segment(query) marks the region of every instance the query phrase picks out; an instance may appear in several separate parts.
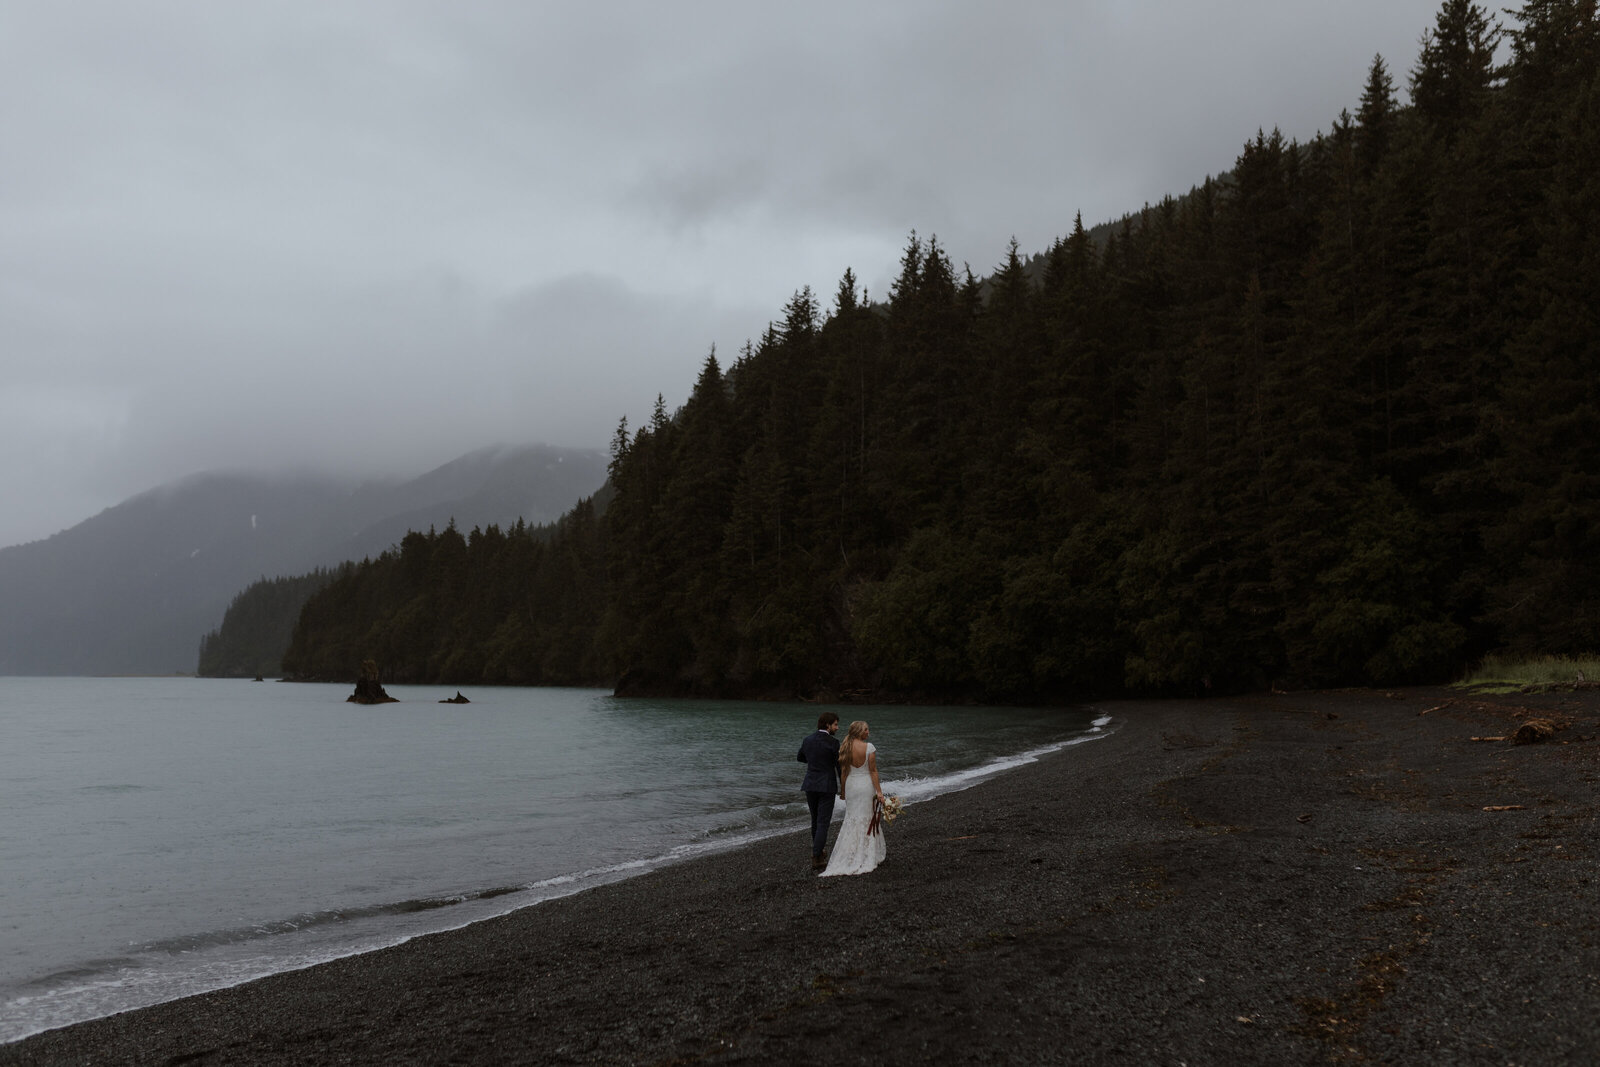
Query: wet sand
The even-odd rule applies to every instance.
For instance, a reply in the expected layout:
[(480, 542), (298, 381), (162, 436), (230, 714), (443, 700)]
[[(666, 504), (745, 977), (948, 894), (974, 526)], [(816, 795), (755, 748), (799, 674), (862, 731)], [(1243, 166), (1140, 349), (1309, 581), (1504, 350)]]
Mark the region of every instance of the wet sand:
[[(0, 1048), (0, 1064), (1001, 1063), (1379, 1063), (1532, 1064), (1600, 1062), (1600, 878), (1596, 851), (1600, 785), (1600, 693), (1468, 698), (1440, 689), (1406, 689), (1102, 704), (1115, 718), (1110, 733), (970, 789), (909, 807), (889, 830), (887, 863), (869, 876), (819, 880), (811, 874), (806, 829), (397, 947), (56, 1031)], [(1550, 742), (1522, 746), (1471, 738), (1509, 734), (1528, 715), (1553, 715), (1563, 727)]]

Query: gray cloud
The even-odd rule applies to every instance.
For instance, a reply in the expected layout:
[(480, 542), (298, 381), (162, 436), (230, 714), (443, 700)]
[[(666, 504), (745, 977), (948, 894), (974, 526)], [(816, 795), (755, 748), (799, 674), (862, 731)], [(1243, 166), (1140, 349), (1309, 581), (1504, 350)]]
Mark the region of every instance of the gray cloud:
[[(314, 467), (347, 473), (412, 474), (484, 444), (544, 440), (603, 447), (622, 413), (638, 424), (659, 391), (679, 403), (711, 344), (753, 318), (754, 309), (719, 309), (703, 299), (641, 295), (614, 278), (576, 274), (492, 300), (442, 273), (321, 303), (299, 302), (295, 317), (274, 323), (229, 309), (237, 317), (153, 322), (143, 331), (98, 339), (123, 358), (101, 369), (94, 388), (44, 383), (0, 391), (18, 402), (1, 410), (0, 451), (9, 456), (32, 453), (26, 487), (43, 494), (51, 481), (87, 476), (93, 487), (116, 498), (137, 487), (215, 466)], [(69, 522), (90, 515), (80, 494), (58, 521)]]
[(7, 132), (0, 186), (0, 545), (47, 535), (152, 484), (214, 466), (317, 465), (349, 471), (412, 470), (496, 439), (601, 446), (621, 415), (642, 418), (658, 390), (679, 401), (712, 342), (730, 357), (804, 284), (827, 294), (848, 265), (878, 294), (886, 290), (908, 230), (938, 234), (955, 261), (990, 270), (1014, 234), (1027, 251), (1043, 249), (1080, 211), (1094, 223), (1222, 171), (1259, 126), (1306, 139), (1355, 102), (1371, 55), (1382, 51), (1401, 84), (1437, 4), (1415, 0), (1010, 3), (613, 4), (596, 7), (491, 0), (445, 5), (408, 0), (201, 5), (153, 0), (0, 1), (0, 124)]

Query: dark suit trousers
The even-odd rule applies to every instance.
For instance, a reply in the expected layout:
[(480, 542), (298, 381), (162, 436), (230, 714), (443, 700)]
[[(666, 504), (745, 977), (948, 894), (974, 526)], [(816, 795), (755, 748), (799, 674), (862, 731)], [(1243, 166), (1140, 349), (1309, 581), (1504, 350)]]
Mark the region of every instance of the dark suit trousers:
[(806, 795), (810, 810), (813, 847), (813, 856), (818, 859), (823, 855), (836, 797), (834, 791), (819, 792), (807, 790)]

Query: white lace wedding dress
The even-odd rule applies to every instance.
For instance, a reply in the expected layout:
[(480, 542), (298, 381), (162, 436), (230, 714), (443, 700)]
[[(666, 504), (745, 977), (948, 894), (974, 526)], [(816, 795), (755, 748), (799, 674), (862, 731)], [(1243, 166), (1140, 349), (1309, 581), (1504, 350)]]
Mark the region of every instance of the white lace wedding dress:
[(851, 767), (844, 781), (845, 814), (823, 876), (863, 874), (872, 871), (885, 858), (884, 821), (880, 819), (873, 833), (868, 834), (874, 811), (875, 793), (868, 764), (876, 749), (869, 741), (867, 745), (868, 760), (858, 767)]

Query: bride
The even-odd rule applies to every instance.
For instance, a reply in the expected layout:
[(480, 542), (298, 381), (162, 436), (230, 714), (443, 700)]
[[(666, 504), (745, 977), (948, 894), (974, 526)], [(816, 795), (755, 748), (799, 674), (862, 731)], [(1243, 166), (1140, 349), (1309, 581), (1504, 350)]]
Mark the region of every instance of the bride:
[(873, 870), (885, 858), (886, 848), (883, 833), (883, 820), (877, 817), (883, 798), (875, 756), (875, 746), (871, 745), (868, 723), (856, 720), (850, 726), (839, 753), (840, 796), (845, 802), (845, 815), (823, 876), (861, 874)]

